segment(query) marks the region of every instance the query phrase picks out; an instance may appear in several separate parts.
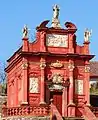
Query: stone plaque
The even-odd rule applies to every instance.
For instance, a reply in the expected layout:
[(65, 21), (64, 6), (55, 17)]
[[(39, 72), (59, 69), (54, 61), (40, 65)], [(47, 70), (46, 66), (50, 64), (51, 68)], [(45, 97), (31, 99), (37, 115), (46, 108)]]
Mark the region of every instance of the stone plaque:
[(60, 47), (68, 47), (68, 35), (63, 35), (51, 34), (47, 34), (46, 37), (46, 44), (47, 46)]
[(38, 83), (38, 78), (36, 77), (31, 77), (29, 80), (30, 84), (29, 82), (29, 92), (32, 93), (38, 93), (39, 91), (38, 86), (39, 88)]
[(75, 93), (81, 95), (83, 94), (83, 80), (75, 80)]

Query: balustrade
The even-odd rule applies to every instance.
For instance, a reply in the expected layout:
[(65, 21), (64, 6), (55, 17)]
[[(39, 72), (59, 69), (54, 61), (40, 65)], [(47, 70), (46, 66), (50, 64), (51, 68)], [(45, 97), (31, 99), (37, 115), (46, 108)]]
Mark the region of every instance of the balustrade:
[(20, 106), (22, 107), (18, 107), (6, 108), (2, 108), (2, 117), (18, 116), (26, 116), (30, 115), (35, 116), (48, 116), (50, 113), (50, 107), (48, 106)]

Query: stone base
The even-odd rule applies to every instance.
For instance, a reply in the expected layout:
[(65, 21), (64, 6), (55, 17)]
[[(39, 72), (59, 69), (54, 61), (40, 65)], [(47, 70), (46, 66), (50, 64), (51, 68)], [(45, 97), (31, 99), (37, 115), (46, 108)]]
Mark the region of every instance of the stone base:
[(30, 117), (26, 116), (28, 117), (24, 116), (26, 117), (22, 116), (21, 117), (19, 116), (17, 117), (10, 117), (2, 118), (2, 120), (50, 120), (50, 117), (48, 116), (40, 117), (34, 116), (35, 117), (30, 116), (32, 117), (28, 116)]
[(46, 105), (46, 102), (40, 102), (40, 105)]
[(59, 20), (55, 18), (55, 20), (53, 17), (52, 22), (51, 28), (52, 27), (61, 29), (61, 26)]
[(75, 117), (75, 113), (76, 107), (74, 103), (70, 103), (68, 106), (68, 117)]
[(21, 102), (21, 105), (28, 105), (28, 102)]
[(73, 103), (70, 103), (69, 102), (68, 107), (72, 106), (70, 107), (74, 107), (77, 106)]
[(62, 119), (67, 120), (86, 120), (84, 118), (76, 117), (65, 117)]

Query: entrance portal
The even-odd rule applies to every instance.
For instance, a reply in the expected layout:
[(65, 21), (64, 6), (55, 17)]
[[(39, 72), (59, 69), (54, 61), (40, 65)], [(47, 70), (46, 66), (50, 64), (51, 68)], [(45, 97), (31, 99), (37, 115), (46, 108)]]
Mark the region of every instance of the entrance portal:
[(50, 97), (51, 95), (51, 99), (53, 99), (53, 103), (57, 108), (60, 114), (62, 115), (62, 92), (51, 92)]

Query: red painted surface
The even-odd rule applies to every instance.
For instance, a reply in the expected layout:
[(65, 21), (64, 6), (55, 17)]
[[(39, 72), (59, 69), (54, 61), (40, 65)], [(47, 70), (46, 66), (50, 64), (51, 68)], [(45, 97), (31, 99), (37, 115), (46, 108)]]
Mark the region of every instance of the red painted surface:
[[(85, 71), (85, 68), (89, 67), (89, 60), (93, 58), (94, 56), (89, 54), (89, 43), (85, 43), (81, 46), (76, 44), (76, 37), (75, 33), (77, 29), (75, 25), (71, 23), (68, 22), (66, 25), (67, 29), (58, 29), (45, 27), (44, 25), (37, 27), (36, 37), (36, 41), (31, 43), (29, 42), (29, 38), (23, 38), (23, 44), (21, 48), (13, 54), (13, 55), (8, 61), (8, 67), (6, 68), (7, 76), (7, 96), (8, 94), (7, 102), (7, 106), (8, 108), (25, 106), (35, 106), (48, 105), (50, 104), (51, 94), (52, 93), (53, 98), (55, 107), (59, 113), (63, 116), (67, 117), (67, 116), (71, 117), (78, 116), (78, 113), (81, 117), (83, 115), (83, 111), (80, 115), (79, 113), (79, 109), (83, 110), (83, 106), (89, 105), (90, 104), (89, 99), (89, 71)], [(59, 47), (47, 46), (46, 43), (46, 36), (47, 34), (68, 35), (68, 40), (67, 38), (68, 46), (69, 47)], [(30, 93), (29, 88), (30, 82), (30, 78), (37, 78), (38, 80), (38, 92), (36, 93)], [(79, 94), (75, 92), (77, 88), (76, 89), (75, 82), (77, 80), (81, 80), (83, 84), (83, 92)], [(62, 82), (60, 84), (54, 83), (53, 82), (53, 78), (55, 74), (57, 78), (58, 77), (62, 77), (60, 79), (62, 78)], [(63, 87), (60, 90), (55, 88), (51, 90), (52, 85), (60, 85)], [(56, 67), (56, 63), (57, 64), (63, 65), (60, 67)], [(79, 107), (80, 109), (77, 108)]]
[(62, 93), (60, 92), (53, 92), (55, 93), (51, 93), (51, 99), (53, 99), (53, 103), (57, 108), (61, 115), (62, 115)]

